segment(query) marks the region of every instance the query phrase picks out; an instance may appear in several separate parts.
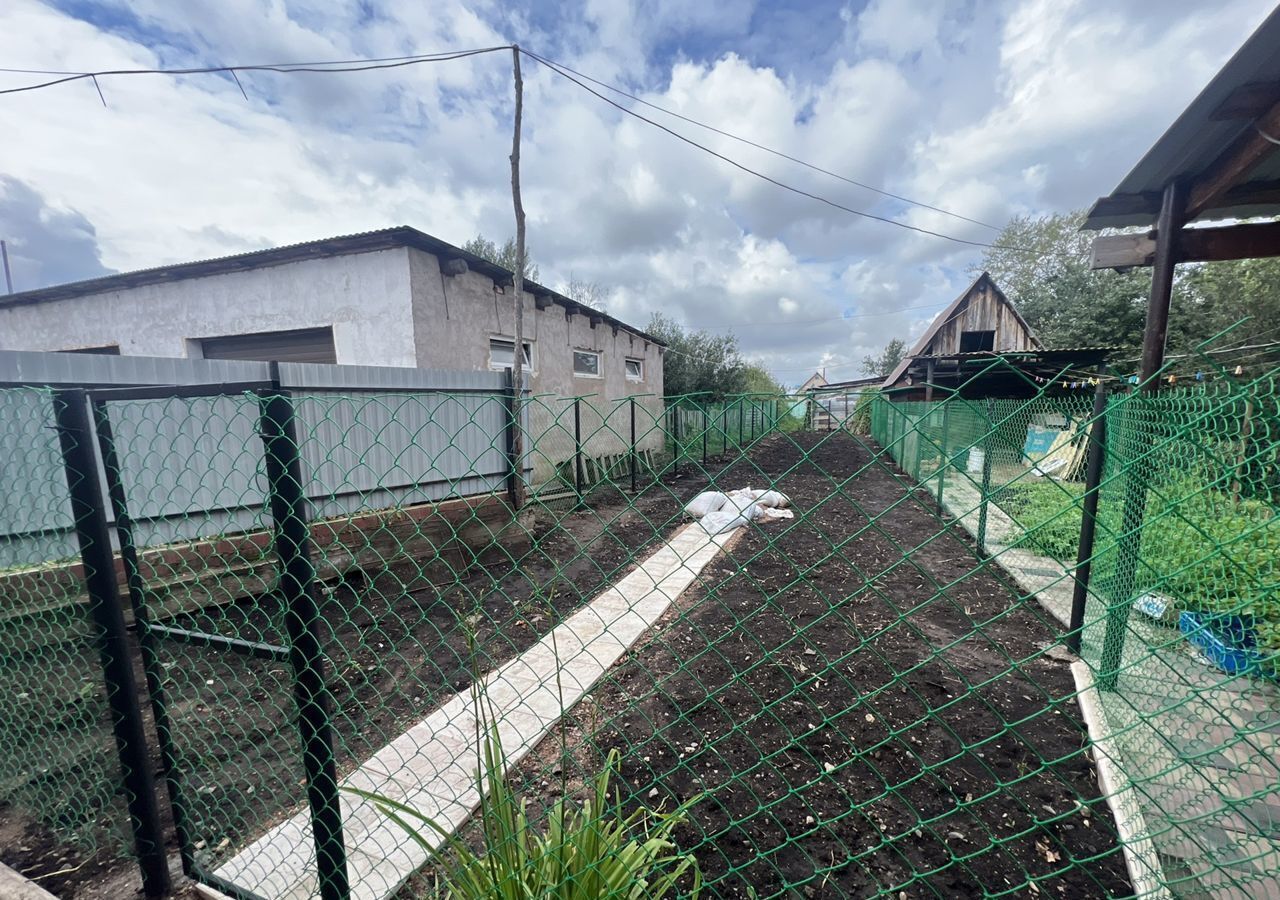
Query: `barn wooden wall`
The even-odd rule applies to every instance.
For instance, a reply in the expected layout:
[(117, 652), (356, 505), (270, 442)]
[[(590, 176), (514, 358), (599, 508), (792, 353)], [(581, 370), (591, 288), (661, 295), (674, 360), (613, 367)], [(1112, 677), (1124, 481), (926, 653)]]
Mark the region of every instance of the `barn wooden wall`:
[(959, 352), (961, 332), (995, 330), (994, 351), (1018, 351), (1035, 349), (1035, 344), (1030, 334), (1007, 304), (1001, 303), (995, 288), (983, 279), (969, 293), (967, 302), (954, 318), (943, 324), (924, 351), (924, 355), (951, 355)]

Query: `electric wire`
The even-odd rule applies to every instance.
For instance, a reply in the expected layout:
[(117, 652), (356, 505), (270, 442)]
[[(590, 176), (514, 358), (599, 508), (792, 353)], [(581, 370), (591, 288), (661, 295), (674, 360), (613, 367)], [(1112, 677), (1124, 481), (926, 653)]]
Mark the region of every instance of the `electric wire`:
[[(585, 80), (659, 112), (778, 157), (855, 186), (899, 201), (952, 217), (999, 232), (1001, 227), (894, 193), (845, 176), (781, 151), (666, 108), (646, 100), (621, 88), (585, 74), (562, 63), (550, 61), (564, 70)], [(544, 58), (535, 56), (529, 51), (522, 48), (522, 52), (543, 62)]]
[(853, 215), (877, 221), (922, 234), (965, 245), (1030, 253), (1031, 249), (961, 238), (875, 214), (858, 210), (769, 176), (690, 138), (611, 99), (548, 60), (520, 47), (520, 53), (541, 64), (616, 109), (651, 126), (744, 172), (797, 195), (803, 196)]

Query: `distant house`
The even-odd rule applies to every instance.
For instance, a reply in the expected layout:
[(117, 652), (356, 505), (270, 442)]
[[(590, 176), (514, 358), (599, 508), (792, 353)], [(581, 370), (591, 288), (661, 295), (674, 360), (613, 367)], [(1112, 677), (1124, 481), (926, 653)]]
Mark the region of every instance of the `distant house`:
[(828, 382), (823, 371), (817, 371), (807, 379), (798, 389), (798, 393), (806, 393), (810, 391), (824, 387)]

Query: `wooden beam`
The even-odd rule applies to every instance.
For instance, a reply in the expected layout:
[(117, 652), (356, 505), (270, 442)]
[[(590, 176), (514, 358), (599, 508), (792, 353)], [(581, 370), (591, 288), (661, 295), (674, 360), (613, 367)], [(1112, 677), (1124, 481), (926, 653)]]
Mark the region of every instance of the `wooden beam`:
[[(1183, 229), (1178, 236), (1176, 262), (1203, 262), (1276, 257), (1280, 256), (1280, 222), (1238, 224), (1212, 228)], [(1144, 267), (1153, 265), (1158, 240), (1157, 231), (1099, 237), (1094, 240), (1091, 251), (1091, 269)]]
[(1280, 100), (1280, 81), (1268, 81), (1251, 83), (1238, 86), (1227, 97), (1209, 116), (1212, 121), (1227, 121), (1243, 119), (1254, 119), (1262, 115), (1274, 104)]
[(549, 295), (539, 293), (534, 295), (536, 310), (544, 310), (550, 307), (554, 303)]
[(1163, 365), (1167, 340), (1167, 331), (1177, 247), (1176, 241), (1183, 224), (1187, 219), (1184, 214), (1187, 192), (1181, 182), (1173, 181), (1165, 187), (1159, 220), (1151, 286), (1145, 326), (1140, 370), (1141, 390), (1149, 393), (1159, 387), (1153, 376)]
[[(1100, 198), (1089, 211), (1087, 218), (1090, 223), (1085, 226), (1085, 230), (1098, 230), (1113, 226), (1101, 220), (1134, 217), (1140, 218), (1149, 217), (1154, 218), (1159, 212), (1161, 198), (1159, 193), (1143, 193), (1139, 194), (1121, 194)], [(1232, 187), (1210, 210), (1225, 210), (1254, 205), (1280, 205), (1280, 181), (1269, 180), (1245, 182)]]
[(1192, 221), (1204, 211), (1218, 206), (1230, 189), (1246, 181), (1249, 174), (1264, 160), (1280, 149), (1270, 138), (1280, 137), (1280, 102), (1277, 102), (1242, 133), (1213, 163), (1198, 175), (1188, 191), (1184, 221)]

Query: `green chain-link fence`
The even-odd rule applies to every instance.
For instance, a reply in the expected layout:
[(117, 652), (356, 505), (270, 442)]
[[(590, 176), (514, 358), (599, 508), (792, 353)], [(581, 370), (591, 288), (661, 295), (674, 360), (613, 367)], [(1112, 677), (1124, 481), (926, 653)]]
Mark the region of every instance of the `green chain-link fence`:
[[(786, 398), (523, 398), (481, 382), (418, 390), (291, 389), (91, 392), (103, 465), (91, 473), (119, 544), (120, 605), (137, 613), (139, 686), (168, 818), (188, 873), (237, 897), (435, 897), (426, 853), (352, 788), (384, 794), (473, 836), (478, 694), (496, 719), (516, 784), (536, 822), (562, 792), (578, 796), (612, 750), (620, 751), (619, 801), (626, 810), (694, 804), (675, 838), (697, 858), (713, 896), (1118, 896), (1276, 891), (1275, 827), (1258, 818), (1276, 804), (1276, 704), (1272, 682), (1213, 669), (1174, 626), (1147, 618), (1134, 598), (1162, 592), (1178, 612), (1242, 613), (1265, 642), (1274, 590), (1276, 405), (1264, 382), (1109, 400), (1093, 566), (1078, 663), (1065, 650), (1093, 419), (1091, 390), (1029, 385), (1030, 399), (872, 403), (870, 440), (844, 429), (805, 431)], [(5, 740), (20, 750), (4, 763), (3, 814), (67, 846), (128, 848), (120, 809), (73, 828), (52, 808), (106, 809), (124, 794), (91, 639), (44, 626), (2, 647), (6, 680), (43, 698), (37, 705), (0, 698)], [(7, 623), (78, 615), (85, 605), (22, 585), (75, 582), (76, 544), (65, 520), (12, 530), (5, 593)], [(41, 510), (67, 491), (63, 457), (42, 410), (5, 468), (5, 494)], [(702, 492), (781, 491), (786, 510), (741, 498), (729, 514), (692, 522), (684, 506)], [(21, 390), (9, 405), (83, 402), (83, 395)], [(515, 405), (524, 431), (524, 458), (514, 459)]]

